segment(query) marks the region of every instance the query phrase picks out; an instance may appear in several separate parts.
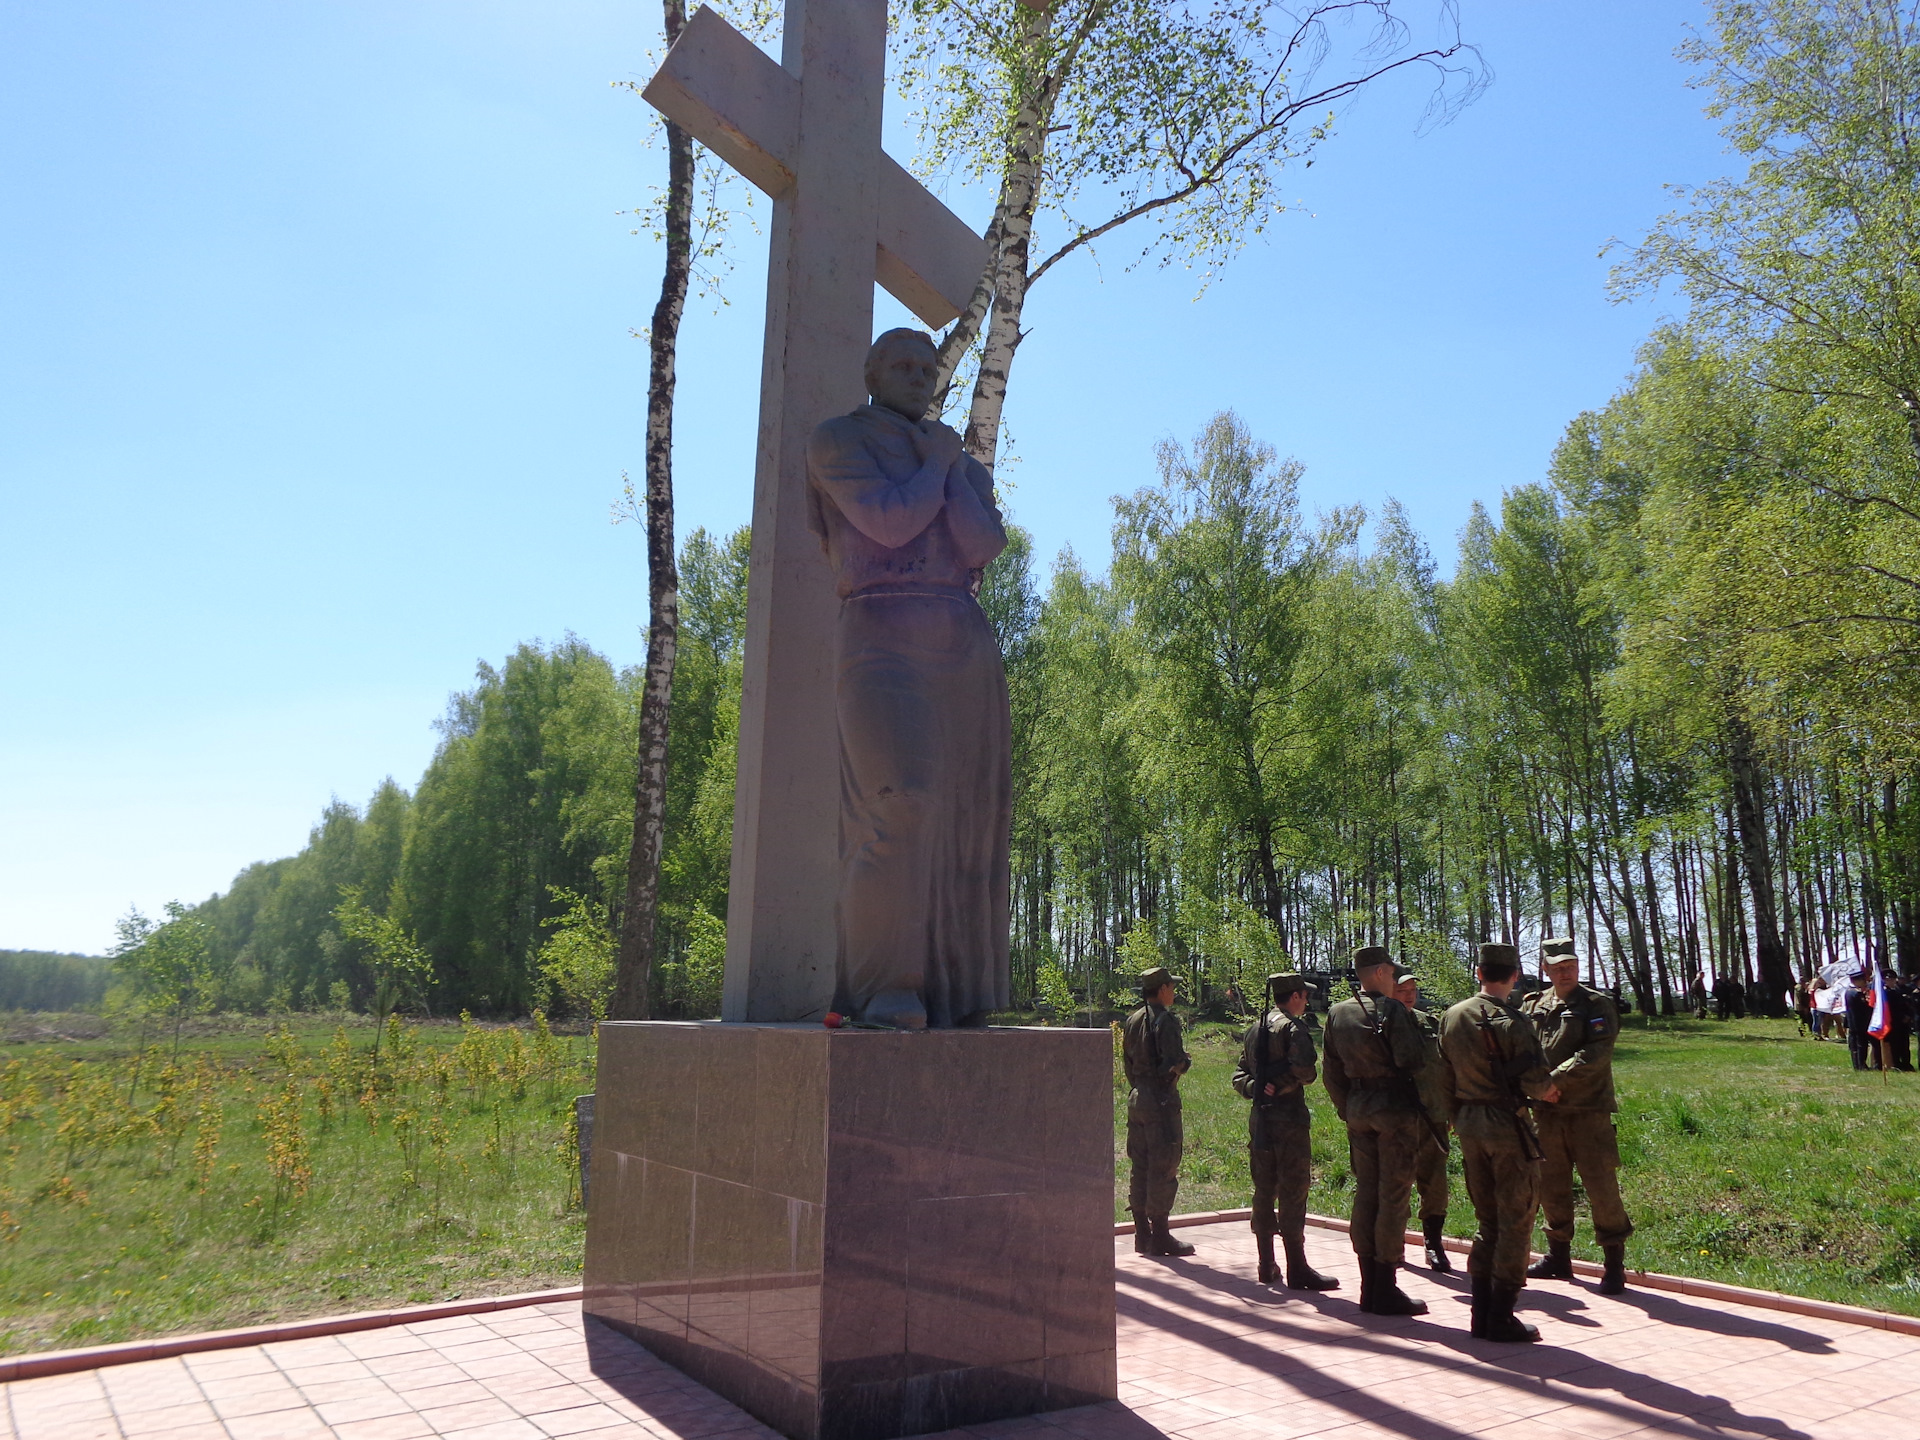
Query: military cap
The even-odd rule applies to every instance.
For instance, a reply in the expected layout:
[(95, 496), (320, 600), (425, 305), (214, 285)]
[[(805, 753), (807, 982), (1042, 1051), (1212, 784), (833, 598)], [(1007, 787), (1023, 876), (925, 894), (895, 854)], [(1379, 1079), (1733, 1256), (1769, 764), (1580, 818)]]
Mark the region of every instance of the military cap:
[(1363, 946), (1353, 951), (1352, 964), (1356, 972), (1373, 968), (1379, 965), (1392, 963), (1390, 952), (1383, 946)]
[(1268, 975), (1266, 982), (1267, 993), (1277, 999), (1298, 991), (1308, 990), (1308, 984), (1304, 977), (1296, 972)]
[(1484, 941), (1480, 947), (1480, 969), (1493, 974), (1496, 980), (1521, 973), (1521, 949), (1512, 945), (1501, 945), (1500, 941)]
[(1577, 960), (1574, 940), (1569, 936), (1544, 939), (1541, 946), (1541, 959), (1543, 966), (1558, 963)]
[(1411, 983), (1418, 984), (1418, 976), (1409, 972), (1397, 972), (1395, 978), (1395, 987)]
[(1140, 993), (1144, 996), (1151, 996), (1163, 986), (1174, 983), (1174, 978), (1164, 966), (1156, 966), (1141, 973), (1138, 979)]

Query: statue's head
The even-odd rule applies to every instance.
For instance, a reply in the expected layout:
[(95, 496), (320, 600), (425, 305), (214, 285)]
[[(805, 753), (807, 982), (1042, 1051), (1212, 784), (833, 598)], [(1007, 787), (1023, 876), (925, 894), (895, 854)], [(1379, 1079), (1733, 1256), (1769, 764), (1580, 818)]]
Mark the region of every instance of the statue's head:
[(886, 331), (875, 340), (866, 359), (865, 384), (874, 402), (916, 421), (923, 419), (937, 389), (939, 370), (937, 351), (929, 334), (908, 327)]

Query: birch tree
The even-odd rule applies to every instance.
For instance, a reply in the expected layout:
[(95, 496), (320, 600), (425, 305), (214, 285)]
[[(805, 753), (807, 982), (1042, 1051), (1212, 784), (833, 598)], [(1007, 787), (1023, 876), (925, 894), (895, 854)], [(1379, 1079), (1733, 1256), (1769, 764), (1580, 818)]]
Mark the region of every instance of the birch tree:
[(898, 23), (895, 58), (902, 93), (915, 104), (923, 152), (959, 178), (993, 186), (998, 195), (987, 235), (991, 257), (968, 307), (943, 338), (940, 358), (949, 383), (966, 361), (973, 366), (972, 394), (964, 432), (967, 451), (990, 468), (997, 452), (1007, 389), (1031, 287), (1057, 266), (1124, 228), (1139, 260), (1198, 268), (1205, 280), (1290, 205), (1279, 187), (1289, 166), (1310, 165), (1319, 146), (1332, 135), (1339, 107), (1396, 71), (1425, 68), (1437, 80), (1424, 118), (1443, 119), (1472, 97), (1486, 78), (1476, 53), (1461, 40), (1450, 0), (1429, 12), (1438, 39), (1417, 49), (1395, 0), (1327, 0), (1292, 6), (1261, 0), (1039, 0), (915, 0)]
[[(630, 481), (615, 517), (641, 520), (647, 537), (649, 615), (634, 786), (634, 822), (626, 867), (612, 1018), (647, 1019), (651, 973), (656, 958), (660, 882), (667, 805), (669, 722), (679, 629), (679, 576), (676, 568), (672, 449), (678, 335), (691, 285), (698, 281), (705, 292), (718, 296), (727, 264), (722, 241), (729, 224), (728, 172), (674, 122), (662, 120), (669, 175), (655, 215), (655, 236), (665, 247), (661, 290), (647, 332), (650, 364), (646, 429), (644, 500), (636, 497)], [(664, 37), (668, 48), (678, 39), (687, 19), (685, 0), (663, 0)], [(771, 22), (771, 10), (765, 0), (750, 0), (742, 20), (748, 34), (762, 34)]]

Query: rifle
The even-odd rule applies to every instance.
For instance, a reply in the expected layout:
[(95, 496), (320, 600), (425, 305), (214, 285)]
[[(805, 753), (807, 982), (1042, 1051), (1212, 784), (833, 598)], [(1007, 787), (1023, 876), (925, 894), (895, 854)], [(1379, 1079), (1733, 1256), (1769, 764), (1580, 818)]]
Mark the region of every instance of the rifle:
[[(1275, 1073), (1274, 1063), (1269, 1060), (1272, 1030), (1271, 1023), (1272, 1008), (1265, 1008), (1262, 1013), (1257, 1041), (1253, 1099), (1256, 1108), (1272, 1108), (1288, 1096), (1299, 1092), (1301, 1088), (1290, 1076)], [(1275, 1086), (1272, 1094), (1267, 1093), (1267, 1084)]]
[(1520, 1113), (1522, 1108), (1530, 1108), (1530, 1102), (1517, 1085), (1519, 1062), (1504, 1055), (1501, 1051), (1485, 1011), (1481, 1010), (1475, 1018), (1494, 1077), (1509, 1090), (1513, 1106), (1507, 1111), (1514, 1124), (1524, 1157), (1531, 1162), (1544, 1160), (1544, 1153), (1530, 1124)]

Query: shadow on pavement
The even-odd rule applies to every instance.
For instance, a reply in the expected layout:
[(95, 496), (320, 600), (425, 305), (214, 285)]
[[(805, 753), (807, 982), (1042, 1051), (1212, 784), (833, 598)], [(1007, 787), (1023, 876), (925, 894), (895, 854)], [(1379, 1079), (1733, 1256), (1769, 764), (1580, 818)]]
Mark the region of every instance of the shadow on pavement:
[[(1581, 1393), (1559, 1395), (1563, 1403), (1613, 1416), (1635, 1428), (1655, 1425), (1681, 1440), (1724, 1440), (1729, 1434), (1763, 1436), (1776, 1440), (1811, 1440), (1810, 1435), (1775, 1417), (1745, 1415), (1721, 1396), (1703, 1394), (1601, 1361), (1574, 1348), (1551, 1344), (1509, 1346), (1474, 1340), (1465, 1331), (1424, 1318), (1392, 1319), (1361, 1315), (1349, 1301), (1344, 1314), (1353, 1323), (1349, 1339), (1288, 1325), (1285, 1306), (1226, 1304), (1225, 1297), (1243, 1300), (1250, 1282), (1189, 1262), (1180, 1267), (1179, 1281), (1123, 1270), (1118, 1277), (1120, 1315), (1172, 1331), (1301, 1389), (1302, 1393), (1413, 1440), (1454, 1440), (1469, 1433), (1381, 1399), (1377, 1386), (1360, 1390), (1368, 1369), (1367, 1356), (1416, 1359), (1438, 1371), (1479, 1377), (1510, 1390), (1538, 1396), (1547, 1381)], [(1231, 1324), (1259, 1314), (1270, 1333), (1309, 1346), (1330, 1346), (1353, 1353), (1354, 1364), (1335, 1378), (1306, 1362), (1298, 1345), (1282, 1357), (1266, 1346), (1208, 1325), (1194, 1310)], [(1779, 1341), (1778, 1331), (1795, 1335), (1802, 1341), (1823, 1338), (1758, 1321), (1756, 1329), (1729, 1332)], [(1393, 1343), (1396, 1338), (1412, 1339), (1423, 1348), (1414, 1353)], [(1339, 1380), (1336, 1389), (1305, 1380), (1307, 1375)], [(1333, 1315), (1333, 1305), (1307, 1303), (1305, 1308)], [(1303, 1292), (1282, 1292), (1294, 1306)], [(1195, 1293), (1180, 1281), (1220, 1297)]]

